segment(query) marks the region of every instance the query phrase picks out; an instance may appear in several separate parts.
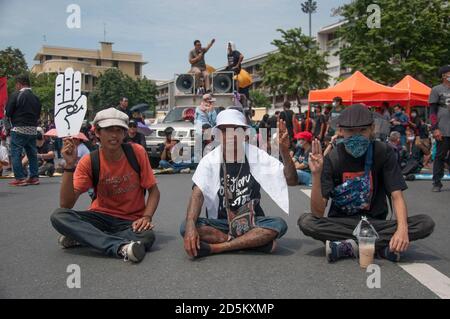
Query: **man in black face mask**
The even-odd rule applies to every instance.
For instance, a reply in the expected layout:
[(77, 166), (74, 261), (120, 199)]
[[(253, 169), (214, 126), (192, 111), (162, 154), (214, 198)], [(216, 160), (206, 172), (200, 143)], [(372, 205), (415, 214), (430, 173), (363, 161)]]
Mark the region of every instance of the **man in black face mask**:
[[(408, 216), (406, 204), (402, 193), (407, 187), (399, 167), (393, 150), (384, 143), (373, 140), (373, 115), (364, 105), (352, 105), (344, 110), (338, 119), (338, 130), (343, 139), (324, 159), (319, 140), (314, 140), (309, 162), (312, 178), (311, 206), (312, 214), (303, 214), (297, 223), (304, 234), (325, 243), (327, 260), (333, 262), (344, 257), (358, 257), (358, 248), (353, 232), (363, 215), (366, 216), (379, 235), (375, 245), (378, 256), (393, 261), (399, 261), (401, 253), (407, 250), (410, 241), (428, 237), (434, 229), (434, 223), (430, 217), (425, 215)], [(388, 212), (387, 196), (391, 197), (397, 220), (386, 220)], [(332, 202), (327, 218), (325, 216), (325, 209), (330, 198)], [(355, 187), (349, 189), (349, 184)]]

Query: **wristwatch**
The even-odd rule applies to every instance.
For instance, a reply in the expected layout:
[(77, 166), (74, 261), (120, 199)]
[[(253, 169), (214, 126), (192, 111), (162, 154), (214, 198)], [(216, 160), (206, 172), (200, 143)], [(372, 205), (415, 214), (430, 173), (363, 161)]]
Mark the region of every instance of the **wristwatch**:
[(71, 172), (71, 173), (75, 172), (75, 168), (64, 168), (63, 171), (66, 172)]

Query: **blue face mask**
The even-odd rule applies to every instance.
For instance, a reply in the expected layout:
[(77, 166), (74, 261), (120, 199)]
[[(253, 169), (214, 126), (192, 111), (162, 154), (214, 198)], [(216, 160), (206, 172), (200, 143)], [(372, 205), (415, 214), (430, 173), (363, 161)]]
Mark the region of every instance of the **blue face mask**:
[(361, 135), (354, 135), (343, 140), (344, 145), (347, 152), (348, 153), (355, 158), (358, 158), (364, 155), (369, 147), (370, 141), (368, 138)]

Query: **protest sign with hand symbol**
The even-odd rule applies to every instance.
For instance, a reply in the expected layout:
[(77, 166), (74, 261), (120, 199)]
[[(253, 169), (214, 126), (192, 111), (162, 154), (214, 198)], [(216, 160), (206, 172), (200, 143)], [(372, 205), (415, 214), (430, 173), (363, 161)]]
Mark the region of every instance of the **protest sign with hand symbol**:
[(57, 76), (55, 84), (55, 111), (54, 115), (56, 128), (58, 136), (59, 137), (73, 136), (78, 134), (87, 110), (87, 97), (81, 94), (81, 73), (78, 71), (74, 72), (73, 68), (67, 68), (64, 73)]

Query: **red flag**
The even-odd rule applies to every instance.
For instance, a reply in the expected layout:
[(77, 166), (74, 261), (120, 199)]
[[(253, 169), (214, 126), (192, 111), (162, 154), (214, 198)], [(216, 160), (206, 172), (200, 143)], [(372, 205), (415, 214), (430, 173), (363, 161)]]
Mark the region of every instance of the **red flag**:
[(5, 77), (0, 77), (0, 119), (3, 119), (4, 115), (4, 109), (5, 109), (8, 97), (7, 94), (7, 78)]

